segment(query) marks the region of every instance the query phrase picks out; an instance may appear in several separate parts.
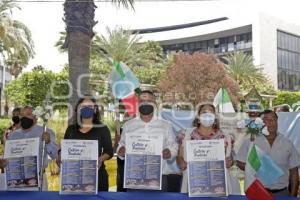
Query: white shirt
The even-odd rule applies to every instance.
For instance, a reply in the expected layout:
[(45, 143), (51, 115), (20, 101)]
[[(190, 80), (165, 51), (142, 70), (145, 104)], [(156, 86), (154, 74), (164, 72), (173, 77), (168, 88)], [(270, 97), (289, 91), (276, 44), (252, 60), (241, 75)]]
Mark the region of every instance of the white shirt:
[[(273, 143), (272, 148), (264, 135), (260, 135), (255, 138), (254, 143), (256, 145), (269, 155), (272, 160), (284, 171), (284, 175), (278, 178), (277, 182), (271, 185), (265, 186), (270, 189), (281, 189), (288, 186), (289, 182), (289, 169), (300, 166), (300, 158), (299, 154), (293, 144), (289, 139), (282, 135), (278, 134), (275, 139)], [(238, 155), (238, 160), (241, 162), (246, 163), (247, 156), (250, 145), (250, 139), (247, 139), (243, 144), (239, 150)]]
[[(142, 121), (139, 117), (133, 119), (129, 121), (124, 124), (123, 129), (121, 136), (121, 138), (118, 145), (117, 152), (118, 152), (121, 147), (126, 146), (125, 141), (125, 139), (126, 135), (131, 134), (151, 133), (152, 134), (162, 134), (163, 136), (163, 149), (169, 149), (171, 153), (171, 158), (169, 159), (172, 159), (172, 157), (177, 155), (178, 150), (178, 146), (175, 140), (171, 124), (167, 121), (162, 119), (159, 119), (156, 117), (154, 115), (151, 121), (146, 123), (147, 122)], [(171, 173), (168, 169), (166, 160), (163, 160), (162, 167), (162, 173), (165, 175)], [(119, 158), (124, 159), (124, 158), (119, 156)]]

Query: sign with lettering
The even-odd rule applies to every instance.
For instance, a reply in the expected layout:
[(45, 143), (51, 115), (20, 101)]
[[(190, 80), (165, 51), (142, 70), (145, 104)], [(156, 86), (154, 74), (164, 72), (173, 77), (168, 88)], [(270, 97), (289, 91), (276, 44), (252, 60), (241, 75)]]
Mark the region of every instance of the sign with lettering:
[(186, 148), (188, 168), (188, 189), (190, 197), (203, 197), (226, 196), (227, 194), (226, 184), (225, 167), (225, 157), (224, 140), (187, 140), (186, 143)]
[(126, 137), (126, 147), (125, 164), (124, 187), (127, 188), (137, 189), (160, 190), (161, 188), (162, 166), (163, 136), (162, 134), (127, 134)]
[(60, 179), (61, 183), (60, 188), (60, 194), (97, 194), (98, 190), (98, 141), (94, 140), (62, 140), (61, 145), (62, 149), (61, 154), (61, 175)]
[(40, 138), (28, 138), (30, 139), (7, 140), (5, 146), (4, 160), (6, 158), (7, 164), (5, 169), (6, 175), (6, 186), (7, 190), (27, 190), (31, 191), (34, 190), (38, 190), (39, 184), (39, 152)]

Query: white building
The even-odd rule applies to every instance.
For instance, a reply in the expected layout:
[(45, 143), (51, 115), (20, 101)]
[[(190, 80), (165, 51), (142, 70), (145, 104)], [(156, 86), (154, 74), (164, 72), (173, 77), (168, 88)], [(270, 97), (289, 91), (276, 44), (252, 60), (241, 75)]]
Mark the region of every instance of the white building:
[(234, 51), (243, 51), (253, 55), (254, 59), (254, 64), (262, 66), (265, 74), (269, 77), (276, 89), (289, 90), (294, 91), (300, 89), (300, 27), (296, 26), (266, 15), (261, 14), (254, 18), (242, 20), (240, 19), (219, 18), (210, 20), (187, 24), (164, 27), (134, 30), (140, 33), (143, 41), (151, 40), (158, 41), (166, 52), (171, 51), (178, 51), (193, 52), (197, 51), (209, 53), (215, 53), (222, 57)]

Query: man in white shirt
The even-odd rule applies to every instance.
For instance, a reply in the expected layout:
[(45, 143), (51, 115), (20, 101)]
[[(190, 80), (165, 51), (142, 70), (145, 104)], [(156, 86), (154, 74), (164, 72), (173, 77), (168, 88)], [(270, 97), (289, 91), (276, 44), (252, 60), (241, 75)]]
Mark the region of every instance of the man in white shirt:
[(167, 174), (167, 165), (166, 160), (171, 159), (171, 157), (176, 156), (178, 150), (172, 128), (170, 123), (162, 119), (158, 119), (155, 115), (155, 98), (153, 92), (146, 90), (141, 92), (139, 102), (139, 116), (125, 123), (123, 127), (123, 132), (117, 149), (117, 153), (119, 157), (124, 159), (125, 154), (126, 150), (125, 148), (126, 144), (125, 143), (125, 139), (126, 135), (130, 134), (141, 133), (148, 133), (163, 134), (163, 150), (162, 155), (164, 160), (163, 162), (162, 171), (163, 175), (162, 180), (162, 191), (168, 191)]
[[(277, 182), (271, 185), (264, 185), (265, 188), (270, 192), (277, 195), (284, 195), (297, 196), (297, 194), (299, 183), (298, 167), (300, 166), (300, 156), (293, 144), (289, 139), (282, 135), (278, 133), (278, 116), (274, 111), (266, 110), (260, 114), (267, 128), (269, 135), (259, 135), (255, 138), (254, 143), (256, 145), (270, 156), (270, 157), (284, 173), (284, 175), (278, 178)], [(251, 139), (247, 139), (243, 144), (239, 150), (238, 155), (237, 164), (240, 169), (244, 170), (248, 152), (250, 147)], [(289, 192), (288, 189), (289, 181), (291, 188)]]

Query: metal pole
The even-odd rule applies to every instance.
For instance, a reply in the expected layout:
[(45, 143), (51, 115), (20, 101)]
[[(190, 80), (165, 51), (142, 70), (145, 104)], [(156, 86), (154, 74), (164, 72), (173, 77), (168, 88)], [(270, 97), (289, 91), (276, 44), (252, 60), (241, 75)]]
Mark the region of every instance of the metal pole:
[[(45, 146), (46, 144), (44, 140), (42, 142), (42, 157), (41, 161), (40, 174), (40, 186), (39, 191), (42, 191), (43, 186), (43, 182), (44, 178), (43, 180), (44, 170), (44, 164), (45, 150)], [(44, 123), (43, 128), (43, 133), (46, 132), (47, 128), (46, 123)]]
[[(42, 155), (40, 171), (40, 186), (39, 191), (42, 191), (43, 186), (43, 182), (44, 178), (43, 179), (44, 171), (44, 164), (45, 160), (44, 162), (45, 152), (46, 143), (43, 139), (42, 144)], [(43, 121), (44, 119), (43, 128), (43, 132), (44, 134), (47, 130), (47, 128), (48, 118), (45, 116), (49, 114), (49, 118), (50, 116), (50, 110), (47, 110), (49, 109), (45, 107), (50, 104), (50, 102), (47, 98), (46, 101), (44, 103), (44, 108), (46, 108), (47, 109), (45, 113), (44, 112), (44, 116)]]

